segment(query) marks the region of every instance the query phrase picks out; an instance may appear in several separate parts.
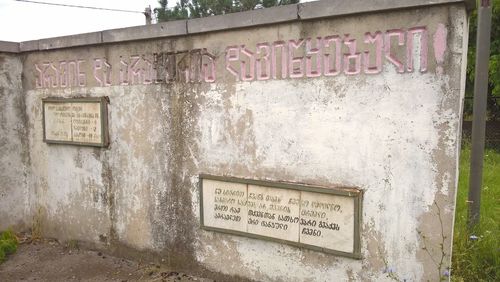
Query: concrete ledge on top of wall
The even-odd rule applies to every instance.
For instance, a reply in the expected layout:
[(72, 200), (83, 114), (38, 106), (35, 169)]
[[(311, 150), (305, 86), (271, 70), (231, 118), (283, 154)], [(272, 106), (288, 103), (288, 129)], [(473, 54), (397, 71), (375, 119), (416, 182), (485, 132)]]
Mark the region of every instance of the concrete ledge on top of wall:
[[(372, 0), (368, 1), (364, 0), (350, 0), (348, 1), (316, 1), (299, 4), (298, 14), (299, 18), (305, 20), (325, 17), (329, 17), (361, 13), (408, 8), (412, 8), (433, 5), (449, 3), (457, 3), (464, 2), (464, 0), (425, 0), (421, 1), (413, 0), (400, 0), (396, 1), (392, 0)], [(469, 0), (465, 2), (470, 2)]]
[(39, 50), (46, 50), (63, 48), (75, 46), (90, 45), (102, 43), (101, 32), (94, 32), (90, 33), (87, 33), (75, 35), (64, 36), (45, 39), (39, 39)]
[(224, 15), (192, 19), (187, 21), (187, 30), (189, 34), (230, 29), (237, 28), (262, 25), (274, 23), (279, 23), (297, 20), (298, 19), (297, 12), (297, 4), (291, 4), (282, 6), (248, 11), (228, 14)]
[(19, 43), (20, 47), (20, 52), (38, 51), (39, 49), (39, 40), (33, 40), (29, 41), (24, 41)]
[(19, 53), (20, 51), (19, 43), (13, 42), (4, 41), (0, 41), (0, 52), (13, 53)]
[(124, 28), (109, 30), (102, 31), (102, 42), (107, 43), (125, 41), (138, 40), (150, 38), (164, 37), (186, 35), (187, 33), (187, 20), (179, 20), (177, 21), (162, 22), (157, 24), (151, 25), (139, 26)]

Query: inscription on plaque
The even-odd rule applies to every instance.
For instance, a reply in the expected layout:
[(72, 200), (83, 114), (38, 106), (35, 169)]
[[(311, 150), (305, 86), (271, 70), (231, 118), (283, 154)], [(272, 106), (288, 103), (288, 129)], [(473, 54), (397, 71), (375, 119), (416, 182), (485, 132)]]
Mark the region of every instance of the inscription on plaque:
[(361, 190), (353, 188), (325, 188), (291, 184), (278, 183), (204, 175), (200, 175), (201, 209), (201, 224), (204, 229), (229, 233), (263, 239), (267, 239), (355, 258), (360, 258), (360, 244)]
[(48, 143), (58, 143), (82, 145), (97, 146), (104, 147), (108, 145), (107, 130), (107, 99), (103, 97), (101, 98), (48, 98), (42, 100), (43, 108), (44, 141)]
[(221, 182), (212, 180), (206, 180), (204, 184), (207, 189), (205, 196), (207, 203), (204, 207), (204, 213), (207, 217), (206, 223), (211, 226), (221, 228), (246, 232), (247, 210), (246, 202), (247, 200), (247, 191), (246, 184)]

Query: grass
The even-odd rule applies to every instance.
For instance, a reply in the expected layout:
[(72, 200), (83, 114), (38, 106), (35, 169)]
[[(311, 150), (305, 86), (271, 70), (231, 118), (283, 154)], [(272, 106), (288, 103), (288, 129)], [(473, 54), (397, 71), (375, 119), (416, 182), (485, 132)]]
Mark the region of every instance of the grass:
[(0, 262), (1, 264), (5, 260), (7, 255), (14, 253), (17, 250), (18, 240), (14, 233), (10, 230), (9, 230), (2, 232), (0, 235)]
[(485, 152), (483, 172), (483, 185), (481, 199), (480, 224), (473, 230), (467, 230), (467, 204), (469, 180), (470, 158), (470, 145), (467, 144), (463, 146), (460, 158), (460, 170), (453, 244), (452, 271), (452, 281), (500, 281), (500, 244), (499, 246), (500, 230), (499, 218), (500, 212), (500, 151), (488, 149)]

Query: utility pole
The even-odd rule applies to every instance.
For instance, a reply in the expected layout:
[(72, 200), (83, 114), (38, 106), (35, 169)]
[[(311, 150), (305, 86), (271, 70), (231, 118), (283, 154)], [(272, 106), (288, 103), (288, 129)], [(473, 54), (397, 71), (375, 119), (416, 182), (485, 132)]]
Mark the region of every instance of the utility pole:
[(149, 6), (147, 7), (146, 7), (144, 12), (146, 23), (146, 25), (151, 25), (152, 23), (152, 11), (150, 6)]
[(479, 223), (480, 219), (480, 204), (482, 181), (485, 138), (485, 130), (486, 112), (488, 89), (488, 70), (490, 51), (490, 39), (491, 27), (492, 9), (491, 0), (479, 0), (477, 32), (474, 92), (473, 109), (472, 142), (470, 168), (470, 176), (468, 200), (469, 205), (468, 214), (468, 225), (470, 229)]

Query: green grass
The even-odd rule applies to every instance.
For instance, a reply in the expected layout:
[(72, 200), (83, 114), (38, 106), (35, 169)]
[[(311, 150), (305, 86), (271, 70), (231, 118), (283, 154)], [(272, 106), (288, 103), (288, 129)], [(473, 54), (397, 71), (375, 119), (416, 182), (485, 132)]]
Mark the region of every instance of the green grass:
[[(485, 155), (483, 173), (483, 185), (481, 199), (480, 224), (473, 230), (469, 231), (467, 228), (467, 203), (469, 179), (470, 157), (470, 145), (466, 144), (462, 149), (460, 160), (460, 172), (454, 233), (452, 265), (452, 281), (500, 281), (500, 247), (499, 243), (500, 233), (499, 223), (500, 205), (500, 152), (489, 149), (485, 150)], [(477, 237), (477, 239), (471, 238), (472, 235)]]
[(14, 233), (10, 230), (9, 230), (2, 232), (0, 235), (0, 262), (1, 264), (5, 260), (7, 255), (14, 253), (17, 249), (18, 242), (17, 238)]

